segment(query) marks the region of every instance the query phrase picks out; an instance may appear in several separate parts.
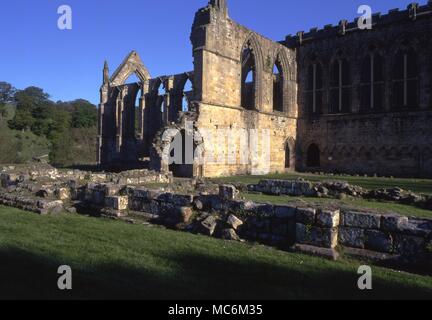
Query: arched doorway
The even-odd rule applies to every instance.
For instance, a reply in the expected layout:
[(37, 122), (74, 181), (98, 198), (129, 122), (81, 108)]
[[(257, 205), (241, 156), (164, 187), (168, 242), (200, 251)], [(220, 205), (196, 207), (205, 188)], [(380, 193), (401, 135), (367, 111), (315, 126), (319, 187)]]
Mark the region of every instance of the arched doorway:
[(306, 163), (307, 167), (312, 167), (312, 168), (321, 166), (320, 159), (320, 151), (319, 147), (315, 144), (311, 144), (308, 149), (307, 152), (307, 161)]

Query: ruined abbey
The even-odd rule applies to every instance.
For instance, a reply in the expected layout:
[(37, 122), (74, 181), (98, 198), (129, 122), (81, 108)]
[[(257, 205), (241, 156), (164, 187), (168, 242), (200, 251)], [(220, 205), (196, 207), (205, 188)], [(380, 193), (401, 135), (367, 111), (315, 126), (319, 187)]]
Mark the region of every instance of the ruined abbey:
[[(147, 165), (152, 169), (182, 177), (212, 177), (269, 172), (304, 171), (397, 176), (432, 177), (432, 38), (432, 0), (424, 5), (410, 4), (406, 10), (393, 9), (386, 14), (373, 14), (372, 29), (360, 29), (356, 20), (312, 29), (276, 42), (244, 27), (230, 19), (226, 0), (211, 0), (208, 6), (196, 12), (190, 39), (192, 43), (194, 70), (176, 75), (152, 76), (134, 50), (111, 76), (106, 62), (104, 69), (99, 110), (98, 163), (105, 167), (115, 167)], [(182, 154), (181, 160), (173, 163), (169, 161), (175, 151), (169, 146), (179, 136), (185, 146), (189, 140), (194, 154)], [(242, 145), (255, 146), (258, 152), (252, 160), (242, 161)], [(208, 156), (217, 154), (228, 161), (200, 161)], [(227, 133), (232, 143), (227, 143), (225, 138), (215, 139), (221, 130)], [(253, 139), (242, 131), (265, 131), (267, 135), (259, 133)], [(140, 82), (127, 84), (127, 80), (134, 73)], [(264, 157), (264, 149), (269, 144), (269, 158)], [(214, 136), (203, 135), (202, 130)]]

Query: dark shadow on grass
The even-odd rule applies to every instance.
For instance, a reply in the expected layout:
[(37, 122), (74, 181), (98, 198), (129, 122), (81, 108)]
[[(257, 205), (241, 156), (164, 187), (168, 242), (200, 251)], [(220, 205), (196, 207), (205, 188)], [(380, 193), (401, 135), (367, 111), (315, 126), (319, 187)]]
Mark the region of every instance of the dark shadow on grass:
[(306, 270), (299, 266), (287, 265), (282, 267), (248, 258), (220, 258), (205, 254), (178, 254), (162, 257), (170, 261), (168, 271), (166, 266), (156, 270), (139, 269), (117, 263), (113, 264), (83, 265), (78, 266), (71, 264), (73, 271), (73, 290), (66, 292), (57, 289), (57, 268), (69, 261), (59, 261), (43, 255), (34, 254), (15, 248), (0, 250), (0, 299), (148, 299), (152, 300), (169, 299), (273, 299), (281, 300), (290, 299), (432, 299), (431, 289), (397, 285), (387, 280), (374, 280), (374, 291), (360, 292), (356, 287), (358, 277), (355, 271), (351, 272), (320, 267), (316, 270)]

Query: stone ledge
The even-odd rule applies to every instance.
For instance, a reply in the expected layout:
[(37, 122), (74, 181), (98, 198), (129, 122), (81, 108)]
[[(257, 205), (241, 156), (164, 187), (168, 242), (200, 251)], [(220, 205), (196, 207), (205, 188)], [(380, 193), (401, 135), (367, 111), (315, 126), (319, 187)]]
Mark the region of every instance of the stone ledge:
[(335, 249), (331, 249), (302, 244), (295, 244), (292, 248), (294, 251), (311, 255), (326, 258), (335, 261), (339, 259), (340, 255)]
[(374, 262), (396, 262), (400, 260), (401, 260), (401, 256), (399, 255), (384, 253), (362, 249), (346, 247), (343, 247), (343, 255), (346, 256), (358, 259), (366, 259), (370, 260)]

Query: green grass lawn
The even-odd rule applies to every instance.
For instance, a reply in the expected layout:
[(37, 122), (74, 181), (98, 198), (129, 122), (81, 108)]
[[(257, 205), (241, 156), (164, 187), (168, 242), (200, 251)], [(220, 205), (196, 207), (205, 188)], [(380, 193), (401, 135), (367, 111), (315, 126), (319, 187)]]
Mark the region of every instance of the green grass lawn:
[[(374, 267), (374, 290), (366, 292), (359, 291), (356, 286), (358, 278), (357, 269), (362, 263), (351, 260), (335, 262), (309, 256), (284, 252), (264, 247), (230, 242), (142, 225), (131, 225), (121, 222), (73, 215), (41, 216), (10, 208), (0, 207), (0, 298), (58, 298), (62, 299), (79, 298), (214, 299), (280, 299), (331, 298), (354, 299), (379, 298), (395, 299), (402, 298), (423, 298), (432, 299), (432, 277), (415, 275)], [(57, 289), (57, 267), (64, 264), (73, 267), (73, 291), (61, 292)]]
[(250, 201), (277, 204), (287, 204), (291, 203), (297, 205), (324, 205), (337, 205), (344, 209), (363, 210), (370, 210), (376, 212), (387, 214), (397, 214), (422, 218), (432, 218), (432, 211), (415, 207), (410, 205), (406, 205), (388, 202), (384, 202), (361, 199), (349, 199), (349, 198), (342, 200), (323, 198), (297, 197), (281, 196), (275, 196), (260, 194), (246, 193), (242, 193), (242, 197)]
[(238, 183), (255, 184), (264, 179), (272, 179), (295, 180), (299, 178), (303, 178), (306, 180), (313, 182), (317, 182), (327, 180), (338, 180), (345, 181), (353, 185), (357, 185), (369, 190), (384, 188), (400, 187), (406, 190), (410, 190), (414, 192), (432, 194), (432, 180), (428, 179), (411, 179), (389, 178), (358, 177), (350, 176), (331, 176), (297, 173), (289, 173), (287, 174), (276, 174), (264, 176), (236, 176), (213, 179), (213, 181), (221, 183)]

